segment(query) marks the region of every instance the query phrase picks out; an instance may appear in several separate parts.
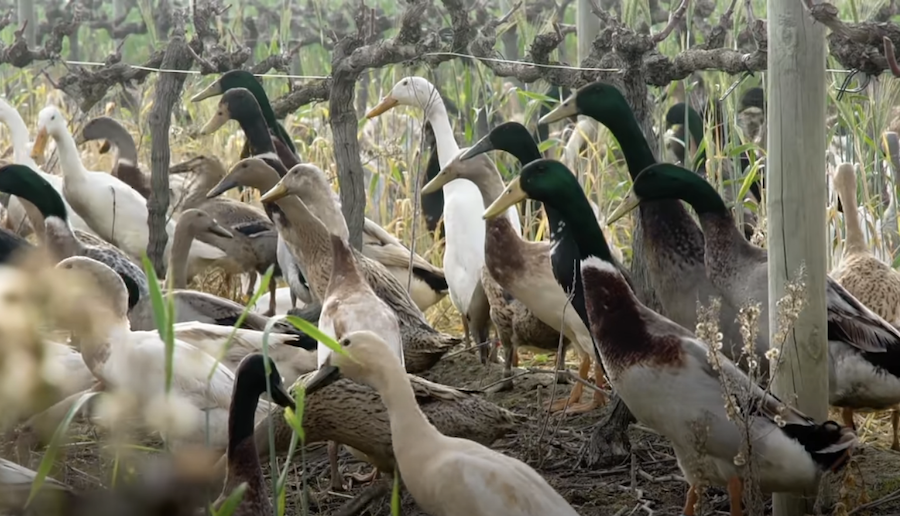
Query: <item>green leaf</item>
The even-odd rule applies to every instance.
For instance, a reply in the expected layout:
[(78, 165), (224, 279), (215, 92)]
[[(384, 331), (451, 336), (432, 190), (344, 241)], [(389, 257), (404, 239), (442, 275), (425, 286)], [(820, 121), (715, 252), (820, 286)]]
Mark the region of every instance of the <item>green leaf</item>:
[(248, 486), (246, 482), (242, 482), (230, 493), (217, 510), (210, 504), (210, 512), (215, 516), (230, 516), (235, 512), (243, 497)]
[(164, 299), (161, 287), (153, 265), (146, 253), (143, 252), (142, 261), (146, 276), (147, 275), (152, 307), (159, 336), (163, 340), (165, 347), (165, 393), (170, 391), (173, 377), (174, 331), (173, 327), (174, 307), (174, 301), (170, 295), (168, 301)]
[(336, 353), (349, 357), (349, 353), (341, 347), (337, 341), (324, 333), (311, 323), (299, 317), (289, 315), (284, 318), (297, 328), (324, 345)]
[(27, 507), (42, 487), (55, 461), (62, 440), (75, 416), (86, 403), (98, 393), (94, 392), (86, 392), (79, 397), (66, 414), (63, 420), (55, 430), (50, 443), (39, 466), (25, 505)]
[(392, 494), (391, 499), (391, 512), (392, 516), (400, 516), (401, 512), (400, 483), (400, 473), (397, 464), (395, 463)]
[(298, 382), (294, 388), (296, 412), (289, 407), (285, 408), (284, 416), (289, 425), (297, 435), (301, 441), (305, 441), (305, 432), (302, 426), (304, 412), (305, 394), (305, 387), (302, 383)]

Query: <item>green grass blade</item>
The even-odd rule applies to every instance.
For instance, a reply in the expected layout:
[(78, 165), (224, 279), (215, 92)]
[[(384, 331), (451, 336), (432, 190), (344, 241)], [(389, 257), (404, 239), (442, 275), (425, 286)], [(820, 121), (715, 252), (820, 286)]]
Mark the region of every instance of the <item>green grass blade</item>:
[(54, 432), (51, 441), (45, 454), (42, 459), (31, 487), (30, 493), (25, 505), (27, 507), (42, 487), (55, 461), (62, 440), (75, 416), (86, 403), (98, 393), (95, 392), (87, 392), (80, 396), (69, 410), (63, 420)]
[(148, 279), (148, 283), (152, 307), (158, 332), (165, 345), (165, 393), (169, 392), (172, 384), (174, 343), (173, 326), (170, 317), (174, 312), (174, 300), (169, 303), (164, 299), (161, 287), (153, 265), (145, 252), (142, 257), (143, 266)]
[(315, 338), (319, 342), (323, 344), (336, 353), (349, 357), (349, 355), (340, 345), (336, 340), (322, 332), (313, 324), (298, 317), (289, 315), (284, 318), (290, 323), (311, 337)]
[(242, 481), (228, 496), (217, 510), (210, 504), (210, 512), (215, 516), (230, 516), (235, 512), (243, 497), (247, 488), (247, 483)]
[(392, 493), (391, 500), (391, 512), (392, 516), (400, 516), (401, 512), (400, 481), (400, 474), (398, 466), (395, 463)]

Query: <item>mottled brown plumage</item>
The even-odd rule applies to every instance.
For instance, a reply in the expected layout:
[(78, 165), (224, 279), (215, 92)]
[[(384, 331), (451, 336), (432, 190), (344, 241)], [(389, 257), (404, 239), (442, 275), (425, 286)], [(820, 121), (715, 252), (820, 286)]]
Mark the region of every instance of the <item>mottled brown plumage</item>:
[[(896, 326), (900, 323), (900, 274), (889, 265), (875, 257), (866, 244), (860, 221), (857, 204), (857, 182), (853, 165), (844, 162), (838, 168), (834, 176), (834, 184), (843, 206), (846, 233), (843, 252), (840, 264), (832, 272), (830, 276), (868, 308), (890, 323)], [(894, 408), (892, 415), (893, 438), (891, 449), (900, 451), (900, 445), (898, 408)], [(853, 408), (844, 408), (843, 415), (845, 424), (853, 426)]]
[[(305, 183), (302, 200), (295, 195), (287, 195), (276, 201), (282, 212), (275, 212), (276, 221), (283, 228), (282, 236), (302, 263), (307, 264), (307, 280), (311, 289), (319, 299), (324, 299), (332, 270), (331, 234), (340, 234), (346, 238), (346, 223), (336, 206), (322, 171), (310, 165), (297, 165), (285, 178), (301, 176), (315, 179)], [(381, 264), (364, 256), (354, 248), (352, 252), (362, 275), (378, 297), (387, 303), (397, 316), (403, 338), (405, 366), (408, 372), (421, 372), (430, 368), (453, 347), (460, 343), (460, 339), (434, 330), (414, 303), (403, 285)], [(260, 158), (248, 158), (235, 165), (222, 183), (239, 184), (266, 192), (278, 183), (278, 174)], [(313, 212), (307, 202), (320, 208)], [(331, 205), (316, 199), (331, 199)], [(328, 190), (323, 192), (322, 185)], [(334, 229), (342, 224), (342, 228)]]

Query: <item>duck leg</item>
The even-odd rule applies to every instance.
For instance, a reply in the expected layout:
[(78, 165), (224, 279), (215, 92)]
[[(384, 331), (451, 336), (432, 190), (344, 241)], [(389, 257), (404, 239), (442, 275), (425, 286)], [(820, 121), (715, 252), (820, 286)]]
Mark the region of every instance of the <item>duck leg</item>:
[(274, 316), (277, 308), (276, 292), (277, 288), (277, 283), (273, 277), (269, 283), (269, 306), (267, 311), (263, 315), (267, 317), (271, 317)]
[[(563, 410), (568, 406), (570, 409), (580, 402), (584, 387), (582, 383), (576, 382), (568, 398), (558, 399), (549, 406), (550, 412), (557, 412)], [(586, 355), (581, 355), (581, 362), (579, 368), (579, 377), (587, 380), (590, 369), (590, 357)]]
[(842, 409), (842, 417), (844, 425), (856, 431), (856, 428), (853, 419), (854, 410), (851, 408), (846, 407)]
[[(568, 406), (567, 413), (582, 413), (594, 410), (606, 404), (607, 400), (605, 393), (596, 390), (593, 394), (591, 401)], [(601, 388), (605, 387), (605, 383), (602, 368), (599, 362), (594, 362), (595, 384)], [(582, 363), (591, 364), (592, 358), (588, 356)], [(588, 376), (585, 373), (584, 379)]]
[(344, 491), (343, 478), (339, 470), (337, 461), (338, 457), (338, 443), (334, 441), (328, 441), (328, 451), (330, 468), (331, 482), (331, 487), (333, 491)]
[(741, 479), (738, 477), (734, 477), (728, 480), (728, 490), (730, 502), (730, 516), (742, 516), (742, 501), (743, 487)]
[(898, 424), (900, 424), (900, 407), (895, 407), (892, 411), (891, 415), (892, 433), (893, 437), (892, 442), (891, 449), (895, 451), (900, 451), (900, 438), (898, 438)]
[(257, 278), (257, 274), (254, 270), (253, 272), (249, 274), (249, 278), (246, 296), (246, 298), (248, 301), (253, 298), (255, 286)]
[(694, 485), (690, 485), (689, 489), (686, 496), (686, 501), (684, 507), (682, 516), (695, 516), (695, 507), (697, 504), (698, 499), (698, 495), (696, 489)]

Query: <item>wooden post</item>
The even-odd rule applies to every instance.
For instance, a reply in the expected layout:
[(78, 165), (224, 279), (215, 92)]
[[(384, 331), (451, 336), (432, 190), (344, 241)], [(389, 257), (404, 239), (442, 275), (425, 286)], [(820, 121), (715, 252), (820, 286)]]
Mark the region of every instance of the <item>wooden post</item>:
[(27, 23), (24, 34), (25, 41), (30, 49), (36, 47), (36, 38), (38, 22), (36, 7), (36, 2), (32, 0), (18, 0), (18, 22), (20, 26), (24, 23)]
[[(785, 284), (794, 278), (802, 264), (805, 268), (805, 306), (784, 343), (780, 368), (773, 375), (773, 391), (785, 401), (821, 423), (827, 418), (828, 394), (826, 303), (826, 139), (825, 122), (826, 76), (825, 26), (813, 23), (800, 1), (768, 0), (768, 114), (767, 196), (768, 200), (768, 258), (770, 339), (774, 340), (777, 329), (778, 310), (776, 302), (785, 295)], [(814, 491), (802, 497), (784, 494), (773, 495), (774, 516), (799, 516), (812, 513), (816, 495)]]
[(600, 19), (592, 12), (590, 0), (577, 0), (576, 24), (577, 40), (577, 53), (579, 66), (584, 58), (590, 53), (591, 45), (594, 39), (600, 31)]

